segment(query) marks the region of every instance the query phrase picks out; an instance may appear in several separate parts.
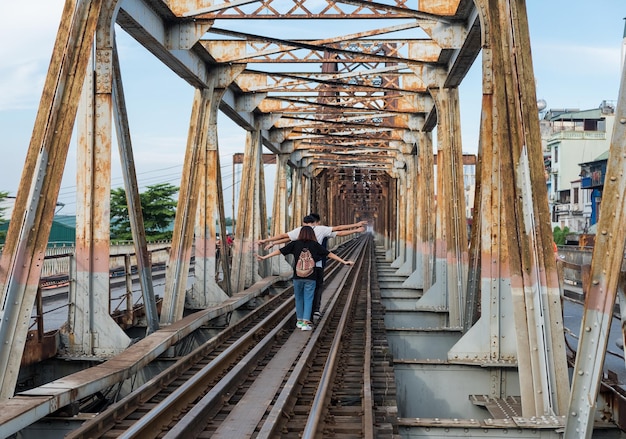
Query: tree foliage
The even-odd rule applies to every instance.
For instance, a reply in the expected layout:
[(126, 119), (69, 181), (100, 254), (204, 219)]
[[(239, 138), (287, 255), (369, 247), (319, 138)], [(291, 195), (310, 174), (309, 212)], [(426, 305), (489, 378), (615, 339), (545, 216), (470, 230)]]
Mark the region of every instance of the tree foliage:
[[(5, 217), (4, 216), (7, 209), (7, 207), (3, 205), (5, 201), (9, 194), (8, 192), (0, 191), (0, 224), (5, 224), (7, 221)], [(6, 230), (0, 230), (0, 242), (4, 242), (6, 238)]]
[[(162, 183), (149, 186), (140, 195), (140, 200), (146, 237), (148, 241), (169, 240), (172, 236), (172, 226), (175, 215), (177, 203), (173, 196), (178, 192), (179, 188), (168, 183)], [(125, 191), (122, 187), (111, 190), (111, 239), (116, 240), (132, 240), (132, 235)]]
[(564, 245), (566, 242), (566, 238), (567, 236), (570, 232), (568, 227), (567, 226), (562, 229), (558, 226), (556, 226), (553, 230), (553, 236), (554, 242), (558, 245)]

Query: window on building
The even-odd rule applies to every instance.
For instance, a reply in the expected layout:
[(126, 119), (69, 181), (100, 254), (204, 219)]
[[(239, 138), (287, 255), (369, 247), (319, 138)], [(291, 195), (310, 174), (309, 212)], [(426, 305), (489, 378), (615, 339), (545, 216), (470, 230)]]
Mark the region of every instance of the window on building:
[(465, 189), (470, 189), (468, 188), (474, 185), (475, 185), (475, 165), (464, 165), (463, 167), (464, 179), (464, 183)]
[(578, 204), (579, 202), (579, 188), (573, 188), (573, 202), (574, 204)]
[(606, 130), (606, 124), (605, 120), (598, 120), (586, 119), (584, 122), (584, 131), (596, 131), (605, 132)]
[(555, 164), (558, 163), (558, 146), (555, 146), (554, 149), (553, 157), (553, 161)]

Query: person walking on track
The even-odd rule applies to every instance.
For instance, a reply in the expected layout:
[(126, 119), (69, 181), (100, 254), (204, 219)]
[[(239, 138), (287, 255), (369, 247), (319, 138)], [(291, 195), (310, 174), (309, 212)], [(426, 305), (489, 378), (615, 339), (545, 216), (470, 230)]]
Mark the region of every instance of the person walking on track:
[(266, 255), (256, 255), (257, 260), (264, 260), (281, 254), (284, 256), (290, 254), (294, 256), (294, 265), (293, 286), (296, 310), (296, 316), (297, 320), (296, 327), (304, 331), (312, 330), (312, 322), (313, 302), (315, 291), (316, 279), (316, 274), (313, 265), (305, 272), (301, 271), (298, 263), (303, 252), (307, 251), (315, 262), (320, 261), (324, 256), (346, 265), (353, 265), (355, 261), (345, 260), (329, 251), (319, 244), (313, 228), (309, 226), (304, 226), (300, 228), (298, 239), (290, 242), (283, 247), (272, 252)]

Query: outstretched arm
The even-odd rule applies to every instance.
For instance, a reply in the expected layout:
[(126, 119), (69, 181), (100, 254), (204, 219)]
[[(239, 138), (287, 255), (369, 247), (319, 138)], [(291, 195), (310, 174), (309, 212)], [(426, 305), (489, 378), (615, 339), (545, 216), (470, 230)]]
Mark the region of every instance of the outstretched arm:
[(276, 240), (267, 241), (267, 245), (263, 248), (266, 250), (268, 250), (272, 247), (276, 245), (278, 245), (290, 242), (290, 238), (288, 236), (287, 238), (283, 238)]
[(266, 255), (261, 255), (257, 254), (255, 255), (257, 260), (264, 260), (277, 255), (281, 254), (280, 250), (276, 250)]
[(360, 228), (345, 230), (337, 231), (336, 234), (336, 236), (345, 236), (356, 233), (360, 233), (365, 231), (365, 228), (363, 227), (358, 227)]
[(283, 233), (264, 239), (256, 241), (260, 244), (262, 244), (270, 242), (274, 242), (283, 239), (287, 238), (285, 239), (289, 240), (289, 235), (287, 233)]
[(344, 225), (335, 226), (331, 226), (333, 231), (335, 232), (362, 227), (366, 226), (368, 223), (368, 221), (364, 220), (356, 223)]
[(335, 254), (331, 252), (329, 252), (328, 256), (329, 258), (337, 261), (345, 265), (354, 265), (354, 261), (350, 260), (345, 260)]

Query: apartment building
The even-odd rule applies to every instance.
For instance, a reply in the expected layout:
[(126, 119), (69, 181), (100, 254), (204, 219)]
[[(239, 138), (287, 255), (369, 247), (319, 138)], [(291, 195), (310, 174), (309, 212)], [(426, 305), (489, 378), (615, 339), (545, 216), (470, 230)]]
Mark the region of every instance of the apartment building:
[[(609, 101), (603, 101), (598, 108), (586, 110), (570, 109), (553, 109), (546, 112), (540, 122), (544, 149), (544, 161), (546, 168), (546, 180), (553, 227), (568, 227), (571, 233), (585, 233), (594, 222), (592, 218), (592, 190), (581, 177), (581, 165), (594, 161), (609, 150), (615, 115), (615, 105)], [(593, 203), (599, 203), (596, 195)]]

